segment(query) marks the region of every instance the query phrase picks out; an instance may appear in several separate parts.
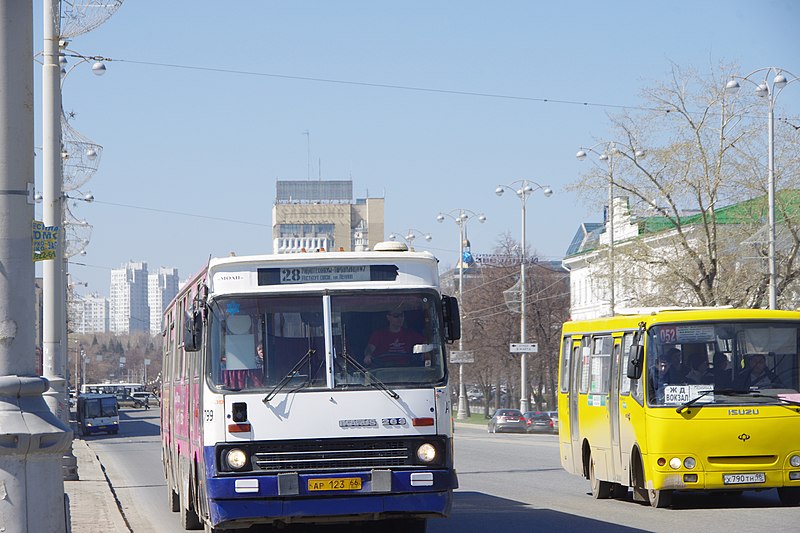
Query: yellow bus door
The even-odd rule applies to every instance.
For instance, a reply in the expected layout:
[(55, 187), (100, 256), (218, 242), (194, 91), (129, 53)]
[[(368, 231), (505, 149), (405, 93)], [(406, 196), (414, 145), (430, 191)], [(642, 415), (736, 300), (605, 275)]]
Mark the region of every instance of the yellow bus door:
[(612, 460), (608, 466), (608, 474), (610, 479), (616, 482), (620, 482), (620, 478), (622, 463), (622, 459), (620, 453), (620, 413), (619, 396), (621, 339), (615, 337), (614, 342), (610, 371), (610, 377), (608, 403), (608, 411), (611, 433), (610, 438), (611, 456)]
[(569, 437), (571, 444), (571, 471), (577, 473), (582, 472), (582, 450), (580, 438), (579, 415), (579, 405), (580, 391), (582, 360), (584, 357), (584, 350), (582, 349), (581, 338), (577, 337), (573, 337), (572, 350), (572, 355), (570, 359), (568, 402), (568, 412), (566, 418), (569, 422), (568, 427)]

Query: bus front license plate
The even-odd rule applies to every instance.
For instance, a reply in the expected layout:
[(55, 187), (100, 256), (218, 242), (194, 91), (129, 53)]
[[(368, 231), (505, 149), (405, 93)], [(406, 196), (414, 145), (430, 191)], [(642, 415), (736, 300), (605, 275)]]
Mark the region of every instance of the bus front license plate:
[(361, 490), (362, 486), (362, 482), (361, 478), (325, 478), (321, 479), (308, 479), (308, 491), (335, 491), (344, 490), (346, 491)]
[(766, 482), (765, 473), (747, 473), (743, 474), (723, 474), (723, 483), (727, 485), (734, 484), (741, 484), (764, 483)]

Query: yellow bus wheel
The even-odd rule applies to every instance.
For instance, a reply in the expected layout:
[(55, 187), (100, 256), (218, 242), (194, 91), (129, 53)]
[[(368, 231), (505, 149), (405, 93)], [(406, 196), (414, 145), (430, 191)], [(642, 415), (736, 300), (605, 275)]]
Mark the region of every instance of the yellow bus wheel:
[(662, 490), (648, 489), (648, 495), (649, 501), (651, 506), (655, 508), (665, 508), (671, 506), (673, 491), (669, 490)]
[(590, 454), (589, 461), (589, 470), (592, 496), (596, 499), (607, 499), (611, 497), (613, 483), (610, 482), (598, 480), (596, 476), (595, 467), (595, 463)]

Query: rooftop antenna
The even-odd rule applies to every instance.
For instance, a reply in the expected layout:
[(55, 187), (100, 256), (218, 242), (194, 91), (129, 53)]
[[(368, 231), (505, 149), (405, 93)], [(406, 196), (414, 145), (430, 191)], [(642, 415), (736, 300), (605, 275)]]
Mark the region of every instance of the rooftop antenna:
[(303, 135), (307, 136), (307, 180), (310, 181), (310, 168), (311, 164), (310, 159), (310, 132), (308, 129), (303, 132)]
[(322, 181), (321, 176), (321, 158), (319, 158), (318, 161), (318, 180), (321, 181)]

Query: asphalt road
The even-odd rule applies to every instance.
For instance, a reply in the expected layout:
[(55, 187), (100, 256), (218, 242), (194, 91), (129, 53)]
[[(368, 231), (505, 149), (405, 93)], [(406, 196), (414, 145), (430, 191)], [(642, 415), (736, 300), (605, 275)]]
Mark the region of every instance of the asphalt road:
[[(701, 495), (677, 495), (672, 509), (655, 509), (629, 500), (594, 500), (590, 495), (588, 481), (563, 471), (559, 463), (557, 435), (488, 434), (484, 426), (457, 425), (455, 440), (456, 465), (461, 486), (455, 493), (453, 513), (449, 518), (429, 520), (429, 533), (457, 532), (566, 531), (618, 532), (633, 531), (686, 532), (781, 531), (800, 530), (800, 508), (781, 508), (774, 490), (737, 496)], [(87, 442), (103, 463), (132, 530), (137, 533), (163, 533), (182, 532), (177, 513), (168, 512), (165, 487), (160, 458), (160, 443), (157, 408), (149, 410), (122, 410), (120, 435), (93, 437)], [(312, 529), (320, 533), (355, 530), (351, 525)]]

